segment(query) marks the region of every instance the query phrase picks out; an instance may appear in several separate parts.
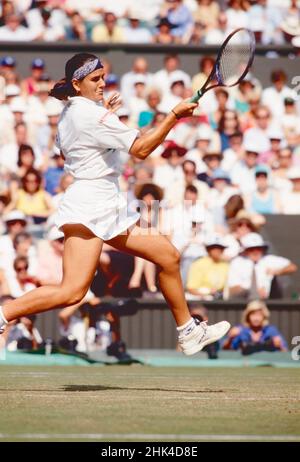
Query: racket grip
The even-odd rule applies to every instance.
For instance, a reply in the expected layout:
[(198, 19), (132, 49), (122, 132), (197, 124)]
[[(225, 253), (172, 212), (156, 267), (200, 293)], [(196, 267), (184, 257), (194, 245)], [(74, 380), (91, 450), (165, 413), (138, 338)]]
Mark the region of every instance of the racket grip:
[(202, 95), (202, 94), (201, 90), (198, 90), (192, 97), (190, 100), (191, 103), (197, 103), (201, 97)]

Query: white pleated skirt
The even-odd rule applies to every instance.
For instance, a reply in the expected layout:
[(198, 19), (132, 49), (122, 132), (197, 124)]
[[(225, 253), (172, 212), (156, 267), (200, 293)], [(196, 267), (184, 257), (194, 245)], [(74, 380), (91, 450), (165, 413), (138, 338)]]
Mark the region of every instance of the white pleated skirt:
[(106, 176), (108, 177), (97, 179), (74, 179), (74, 182), (68, 187), (61, 200), (54, 218), (55, 225), (59, 228), (66, 224), (81, 224), (90, 229), (92, 233), (103, 240), (108, 240), (120, 234), (124, 233), (134, 224), (140, 219), (140, 214), (134, 211), (129, 211), (126, 194), (120, 191), (118, 179), (116, 176)]

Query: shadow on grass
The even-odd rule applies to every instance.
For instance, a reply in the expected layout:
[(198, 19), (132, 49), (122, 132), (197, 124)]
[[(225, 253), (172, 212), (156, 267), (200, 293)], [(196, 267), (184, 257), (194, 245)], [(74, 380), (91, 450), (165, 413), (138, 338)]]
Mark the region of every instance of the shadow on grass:
[(91, 385), (68, 385), (64, 387), (64, 391), (71, 392), (78, 392), (101, 391), (116, 390), (139, 391), (157, 391), (166, 392), (187, 393), (191, 394), (208, 393), (224, 393), (224, 390), (214, 390), (210, 389), (196, 390), (191, 390), (160, 388), (152, 387), (154, 388), (136, 387), (121, 387), (113, 386)]

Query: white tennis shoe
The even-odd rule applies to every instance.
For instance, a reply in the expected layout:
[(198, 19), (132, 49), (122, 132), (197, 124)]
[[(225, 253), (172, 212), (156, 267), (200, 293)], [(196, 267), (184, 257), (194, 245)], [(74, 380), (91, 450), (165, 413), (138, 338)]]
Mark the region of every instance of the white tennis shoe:
[(200, 351), (207, 345), (215, 342), (222, 338), (229, 330), (231, 326), (229, 322), (224, 321), (208, 326), (206, 320), (196, 325), (192, 331), (189, 334), (178, 337), (178, 341), (182, 351), (186, 355), (192, 355)]

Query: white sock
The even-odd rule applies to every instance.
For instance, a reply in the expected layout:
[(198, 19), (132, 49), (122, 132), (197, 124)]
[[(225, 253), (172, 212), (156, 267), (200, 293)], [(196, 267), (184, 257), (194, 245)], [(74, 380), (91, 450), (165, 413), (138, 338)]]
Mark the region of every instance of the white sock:
[(193, 330), (196, 326), (195, 319), (191, 317), (189, 321), (187, 321), (184, 325), (180, 326), (177, 327), (177, 331), (180, 338), (181, 337), (187, 335), (191, 332), (193, 331)]
[(8, 324), (8, 322), (5, 317), (3, 313), (2, 307), (0, 305), (0, 327), (1, 327)]

